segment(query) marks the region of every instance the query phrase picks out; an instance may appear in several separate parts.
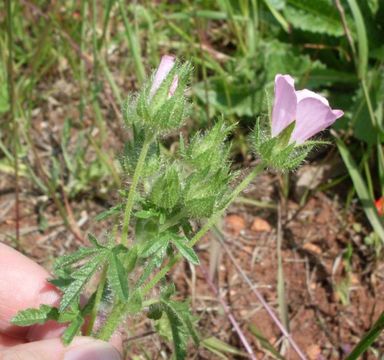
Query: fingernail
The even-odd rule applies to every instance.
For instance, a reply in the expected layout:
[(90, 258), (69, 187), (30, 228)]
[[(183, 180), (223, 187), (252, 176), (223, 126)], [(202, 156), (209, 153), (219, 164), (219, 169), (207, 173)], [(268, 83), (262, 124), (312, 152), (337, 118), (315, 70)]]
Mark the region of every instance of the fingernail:
[(77, 346), (71, 349), (65, 353), (64, 360), (122, 360), (117, 350), (112, 346), (107, 343), (99, 342), (92, 342), (87, 344)]

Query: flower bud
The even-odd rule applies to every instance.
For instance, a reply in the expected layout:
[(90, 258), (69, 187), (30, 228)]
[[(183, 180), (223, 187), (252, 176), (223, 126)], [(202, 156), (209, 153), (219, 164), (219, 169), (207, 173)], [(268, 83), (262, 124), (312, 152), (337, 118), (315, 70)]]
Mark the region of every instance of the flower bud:
[(179, 65), (174, 56), (168, 55), (162, 57), (160, 64), (153, 77), (151, 82), (147, 84), (137, 97), (136, 108), (137, 116), (132, 116), (141, 122), (144, 127), (155, 133), (164, 134), (179, 127), (184, 120), (187, 110), (187, 103), (184, 94), (189, 78), (191, 67), (189, 63)]

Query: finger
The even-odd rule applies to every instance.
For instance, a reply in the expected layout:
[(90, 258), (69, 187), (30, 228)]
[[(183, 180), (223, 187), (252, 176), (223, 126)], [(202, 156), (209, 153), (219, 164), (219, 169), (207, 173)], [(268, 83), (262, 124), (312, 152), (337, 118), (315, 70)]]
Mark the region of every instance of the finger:
[(0, 266), (1, 270), (0, 283), (0, 333), (16, 337), (22, 337), (26, 335), (30, 328), (13, 326), (10, 323), (11, 318), (19, 311), (31, 307), (36, 308), (43, 304), (54, 305), (58, 305), (60, 297), (58, 290), (52, 285), (46, 281), (49, 277), (49, 273), (37, 264), (25, 256), (13, 249), (5, 245), (0, 243)]
[(120, 360), (121, 358), (119, 352), (111, 345), (105, 342), (87, 337), (77, 337), (69, 346), (65, 347), (59, 339), (51, 339), (39, 341), (18, 345), (11, 348), (0, 350), (0, 359), (9, 360), (31, 359), (48, 360)]
[(0, 350), (4, 349), (2, 348), (10, 347), (24, 343), (24, 341), (20, 339), (15, 338), (0, 334)]

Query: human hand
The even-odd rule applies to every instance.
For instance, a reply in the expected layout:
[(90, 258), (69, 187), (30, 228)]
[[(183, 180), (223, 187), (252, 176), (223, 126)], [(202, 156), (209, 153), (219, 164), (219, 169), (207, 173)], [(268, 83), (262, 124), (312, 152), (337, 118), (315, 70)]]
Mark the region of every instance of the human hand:
[[(60, 299), (60, 292), (46, 280), (50, 277), (47, 271), (25, 256), (10, 247), (0, 243), (0, 360), (36, 359), (43, 360), (121, 360), (120, 354), (113, 345), (93, 338), (80, 336), (76, 337), (70, 345), (64, 346), (59, 337), (63, 330), (63, 326), (52, 321), (46, 323), (42, 325), (35, 325), (28, 327), (19, 327), (11, 324), (10, 320), (18, 311), (28, 308), (37, 308), (42, 304), (57, 306)], [(113, 342), (116, 347), (120, 347), (120, 338), (115, 338)]]

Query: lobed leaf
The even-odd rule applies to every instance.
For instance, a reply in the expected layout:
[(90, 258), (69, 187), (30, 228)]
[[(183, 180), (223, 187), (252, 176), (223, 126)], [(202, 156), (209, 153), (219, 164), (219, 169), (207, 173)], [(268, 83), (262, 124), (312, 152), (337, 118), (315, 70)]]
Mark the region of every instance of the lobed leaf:
[(81, 248), (72, 254), (62, 256), (57, 259), (54, 264), (54, 270), (69, 266), (74, 264), (82, 260), (91, 256), (93, 256), (99, 252), (99, 248)]
[(187, 259), (190, 262), (196, 265), (200, 265), (199, 259), (197, 255), (193, 249), (187, 245), (186, 240), (186, 238), (173, 237), (171, 241), (179, 251), (183, 257)]
[(57, 308), (46, 305), (41, 305), (38, 309), (30, 308), (20, 311), (11, 319), (11, 323), (15, 325), (22, 326), (29, 326), (35, 324), (42, 324), (48, 320), (56, 320), (59, 315)]
[(139, 252), (139, 256), (145, 258), (150, 256), (154, 254), (167, 247), (169, 242), (169, 237), (163, 235), (159, 237), (155, 237), (151, 239), (145, 244), (144, 245)]
[(65, 310), (69, 306), (79, 297), (82, 290), (91, 277), (106, 260), (107, 250), (102, 250), (98, 249), (98, 254), (90, 260), (83, 266), (79, 269), (72, 273), (74, 280), (66, 289), (60, 303), (59, 311), (61, 312)]
[(110, 284), (113, 291), (119, 298), (122, 302), (126, 302), (128, 299), (128, 274), (122, 263), (117, 255), (113, 252), (111, 252), (108, 258), (108, 267), (107, 276)]

